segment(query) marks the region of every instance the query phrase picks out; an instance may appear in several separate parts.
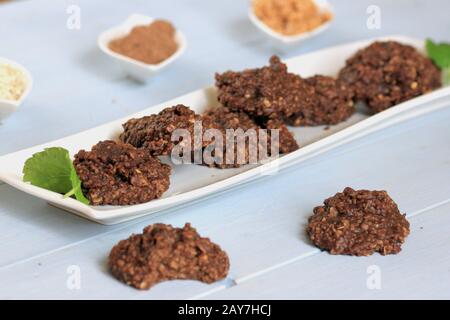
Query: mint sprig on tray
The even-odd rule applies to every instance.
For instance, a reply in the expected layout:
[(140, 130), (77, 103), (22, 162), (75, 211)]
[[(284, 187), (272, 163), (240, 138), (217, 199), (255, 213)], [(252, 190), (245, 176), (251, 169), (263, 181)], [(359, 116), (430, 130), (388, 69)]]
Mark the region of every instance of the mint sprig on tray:
[(443, 80), (444, 85), (450, 85), (450, 43), (435, 43), (430, 39), (426, 39), (426, 48), (428, 56), (432, 59), (435, 64), (442, 70)]
[(74, 196), (79, 201), (85, 204), (89, 204), (89, 200), (83, 195), (81, 187), (81, 182), (77, 174), (69, 155), (69, 153), (66, 149), (58, 147), (54, 147), (50, 148), (47, 148), (43, 151), (35, 154), (25, 162), (23, 169), (23, 181), (29, 182), (33, 185), (62, 194), (66, 197)]

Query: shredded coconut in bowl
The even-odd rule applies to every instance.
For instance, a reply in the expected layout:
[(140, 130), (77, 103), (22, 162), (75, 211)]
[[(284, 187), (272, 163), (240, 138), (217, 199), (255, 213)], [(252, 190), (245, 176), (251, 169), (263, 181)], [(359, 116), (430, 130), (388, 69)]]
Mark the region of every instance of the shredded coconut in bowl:
[(0, 99), (17, 101), (21, 97), (25, 90), (27, 83), (26, 78), (23, 72), (14, 67), (9, 64), (4, 63), (0, 63)]

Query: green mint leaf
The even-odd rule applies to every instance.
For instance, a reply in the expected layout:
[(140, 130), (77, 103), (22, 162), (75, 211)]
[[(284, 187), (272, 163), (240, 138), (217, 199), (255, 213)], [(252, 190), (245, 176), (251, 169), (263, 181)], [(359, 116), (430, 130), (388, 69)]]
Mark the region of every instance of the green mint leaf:
[(437, 66), (445, 71), (444, 69), (446, 69), (450, 67), (450, 43), (436, 43), (431, 40), (432, 39), (427, 39), (426, 42), (426, 48), (428, 56), (430, 57)]
[[(68, 192), (73, 194), (77, 200), (87, 205), (89, 204), (89, 200), (85, 197), (82, 191), (81, 185), (81, 181), (78, 176), (74, 167), (72, 163), (71, 162), (72, 168), (72, 172), (70, 178), (70, 179), (72, 183), (72, 190)], [(64, 195), (67, 196), (67, 195), (68, 194)]]
[(89, 202), (84, 196), (81, 189), (81, 182), (76, 172), (67, 150), (63, 148), (54, 147), (50, 148), (47, 148), (43, 151), (35, 154), (25, 162), (23, 169), (23, 181), (29, 182), (33, 185), (52, 191), (70, 196), (74, 195), (76, 199), (83, 203), (88, 204)]
[(22, 181), (29, 182), (33, 185), (49, 190), (60, 193), (65, 193), (72, 189), (72, 183), (70, 179), (71, 171), (71, 162), (68, 151), (62, 148), (48, 148), (43, 151), (35, 154), (25, 162), (23, 170), (24, 176)]

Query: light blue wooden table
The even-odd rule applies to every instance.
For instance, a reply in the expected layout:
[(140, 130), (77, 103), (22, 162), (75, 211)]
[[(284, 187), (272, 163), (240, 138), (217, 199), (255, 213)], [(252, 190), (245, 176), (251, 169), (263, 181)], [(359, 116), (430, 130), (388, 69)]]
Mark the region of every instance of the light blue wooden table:
[[(115, 226), (102, 226), (76, 217), (5, 185), (0, 185), (0, 298), (104, 298), (167, 299), (212, 298), (450, 298), (450, 107), (374, 134), (325, 154), (289, 171), (216, 198), (177, 210)], [(212, 83), (214, 72), (263, 65), (274, 51), (263, 36), (247, 21), (247, 1), (216, 1), (185, 0), (171, 1), (41, 0), (37, 1), (16, 1), (0, 6), (0, 55), (22, 63), (32, 72), (35, 84), (28, 99), (13, 116), (0, 126), (0, 155), (52, 140), (102, 124)], [(158, 285), (149, 291), (141, 292), (124, 285), (109, 276), (105, 264), (110, 248), (119, 240), (156, 221), (180, 226), (189, 221), (204, 235), (219, 243), (230, 255), (231, 269), (228, 279), (211, 285), (190, 281), (173, 281)], [(399, 256), (374, 255), (366, 258), (335, 256), (320, 252), (307, 241), (303, 229), (313, 207), (346, 186), (388, 190), (411, 222), (411, 233)], [(188, 51), (170, 68), (145, 86), (127, 78), (108, 61), (96, 47), (96, 38), (101, 31), (122, 21), (132, 12), (170, 19), (188, 38)], [(337, 18), (329, 31), (298, 48), (281, 54), (286, 58), (339, 43), (390, 34), (403, 34), (422, 38), (430, 36), (438, 40), (450, 41), (449, 1), (376, 0), (382, 11), (381, 30), (366, 29), (366, 9), (373, 1), (349, 1), (333, 1)], [(66, 29), (67, 6), (75, 4), (81, 8), (81, 30)], [(74, 281), (79, 273), (81, 282)]]

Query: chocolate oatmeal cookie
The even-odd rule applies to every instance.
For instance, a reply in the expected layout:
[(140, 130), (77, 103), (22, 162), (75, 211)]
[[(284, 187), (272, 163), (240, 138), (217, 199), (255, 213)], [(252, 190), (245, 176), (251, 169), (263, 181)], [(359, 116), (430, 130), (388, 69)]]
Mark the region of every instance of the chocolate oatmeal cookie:
[(304, 79), (297, 75), (287, 72), (287, 66), (281, 62), (277, 56), (272, 56), (270, 60), (270, 66), (256, 69), (250, 69), (239, 72), (229, 71), (222, 74), (216, 74), (216, 85), (219, 91), (218, 100), (225, 106), (234, 111), (244, 112), (253, 117), (260, 117), (273, 119), (279, 123), (283, 121), (295, 126), (331, 125), (344, 121), (354, 113), (353, 91), (347, 89), (347, 84), (326, 76), (316, 76)]
[(92, 147), (91, 151), (80, 150), (75, 156), (74, 165), (77, 173), (82, 183), (83, 193), (89, 198), (91, 205), (128, 205), (142, 203), (161, 197), (162, 195), (169, 187), (170, 182), (169, 177), (171, 170), (170, 166), (161, 163), (158, 159), (153, 157), (145, 150), (137, 149), (130, 145), (118, 142), (110, 141), (102, 141)]
[[(166, 108), (159, 113), (137, 119), (131, 119), (123, 125), (124, 131), (119, 137), (122, 142), (128, 143), (138, 148), (143, 148), (147, 150), (153, 155), (170, 155), (174, 146), (180, 144), (185, 146), (189, 144), (191, 149), (196, 149), (204, 147), (208, 141), (204, 141), (198, 148), (196, 143), (194, 143), (195, 133), (199, 136), (203, 134), (204, 130), (208, 129), (211, 125), (207, 120), (203, 121), (202, 117), (198, 115), (188, 107), (180, 104), (172, 107)], [(172, 134), (177, 129), (185, 129), (189, 132), (191, 139), (187, 140), (182, 138), (178, 141), (172, 141)], [(198, 127), (195, 127), (196, 122)]]
[(270, 65), (265, 67), (253, 69), (248, 69), (241, 72), (228, 71), (222, 74), (216, 74), (216, 85), (218, 89), (218, 99), (220, 103), (234, 111), (244, 112), (252, 116), (259, 116), (270, 117), (274, 119), (280, 119), (292, 116), (300, 108), (308, 105), (305, 92), (307, 88), (304, 81), (300, 76), (287, 72), (287, 66), (276, 56), (270, 57)]
[(226, 277), (229, 269), (229, 260), (227, 255), (218, 245), (213, 243), (207, 238), (202, 238), (188, 222), (183, 228), (175, 228), (170, 225), (160, 224), (151, 225), (145, 228), (142, 234), (133, 235), (127, 239), (121, 241), (112, 248), (109, 257), (109, 268), (114, 276), (121, 281), (138, 289), (148, 289), (159, 282), (177, 279), (184, 279), (197, 280), (207, 283), (215, 282)]
[[(226, 107), (220, 106), (220, 107), (209, 109), (203, 116), (216, 124), (218, 128), (222, 131), (222, 147), (217, 149), (222, 150), (219, 155), (215, 154), (215, 162), (207, 165), (222, 168), (236, 168), (254, 161), (251, 157), (251, 153), (250, 148), (254, 148), (254, 156), (258, 156), (258, 161), (271, 155), (271, 138), (272, 131), (269, 129), (279, 129), (279, 138), (277, 142), (277, 150), (281, 153), (288, 153), (298, 149), (298, 145), (292, 134), (283, 123), (273, 119), (266, 120), (257, 119), (253, 119), (246, 113), (237, 111), (235, 112)], [(235, 130), (242, 130), (240, 134), (248, 133), (248, 130), (253, 130), (254, 138), (249, 138), (245, 140), (245, 145), (238, 145), (238, 132)], [(228, 162), (226, 144), (231, 142), (234, 145), (233, 160)], [(260, 140), (260, 133), (263, 129), (267, 134), (267, 144)], [(259, 151), (266, 147), (267, 147), (267, 153), (262, 155)], [(210, 144), (207, 148), (216, 148), (217, 144)], [(233, 132), (227, 129), (233, 129), (235, 134), (231, 135)]]
[(409, 224), (404, 215), (400, 213), (398, 207), (385, 191), (376, 191), (360, 190), (356, 191), (351, 188), (346, 187), (343, 192), (325, 200), (324, 205), (314, 208), (314, 214), (310, 217), (307, 231), (313, 243), (318, 247), (328, 251), (332, 254), (341, 254), (361, 256), (367, 256), (377, 252), (383, 255), (395, 254), (401, 251), (401, 246), (409, 233)]
[(305, 91), (308, 103), (301, 105), (293, 115), (286, 119), (286, 122), (294, 126), (303, 126), (332, 125), (337, 124), (349, 118), (355, 111), (352, 91), (348, 88), (346, 84), (327, 76), (317, 75), (304, 80), (309, 89)]
[(339, 73), (339, 80), (346, 84), (353, 90), (357, 100), (365, 102), (372, 111), (376, 113), (407, 100), (428, 92), (441, 86), (441, 73), (431, 60), (419, 53), (415, 48), (392, 41), (375, 42), (363, 49), (358, 51), (354, 56), (347, 60), (345, 67)]

